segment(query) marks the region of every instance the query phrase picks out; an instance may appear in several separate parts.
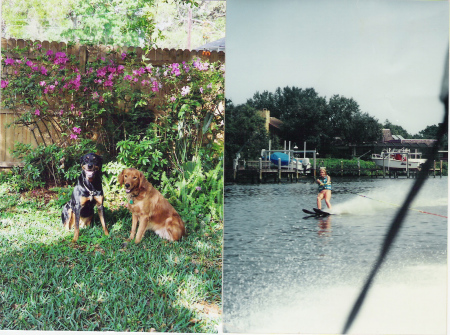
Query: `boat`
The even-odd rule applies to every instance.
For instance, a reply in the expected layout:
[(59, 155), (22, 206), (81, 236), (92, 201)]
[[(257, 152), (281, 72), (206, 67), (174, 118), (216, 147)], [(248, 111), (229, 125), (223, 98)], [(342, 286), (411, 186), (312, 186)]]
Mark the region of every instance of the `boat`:
[(281, 161), (281, 166), (288, 166), (290, 162), (290, 158), (289, 155), (281, 152), (274, 152), (274, 153), (270, 155), (270, 161), (274, 164), (278, 166), (279, 158)]
[(302, 171), (306, 173), (307, 171), (311, 170), (311, 166), (310, 159), (308, 158), (293, 158), (289, 165), (289, 168), (292, 169)]
[(407, 168), (411, 170), (418, 170), (421, 166), (427, 160), (422, 158), (422, 153), (416, 151), (412, 153), (409, 149), (403, 148), (399, 149), (385, 149), (379, 154), (372, 154), (371, 158), (377, 166), (383, 167), (383, 166), (389, 169), (406, 170)]
[(279, 162), (278, 164), (279, 158), (281, 162), (281, 167), (293, 170), (298, 170), (306, 173), (308, 171), (311, 169), (311, 165), (310, 160), (309, 158), (295, 158), (288, 156), (290, 155), (285, 153), (279, 152), (275, 152), (270, 155), (270, 160), (273, 165), (278, 166)]

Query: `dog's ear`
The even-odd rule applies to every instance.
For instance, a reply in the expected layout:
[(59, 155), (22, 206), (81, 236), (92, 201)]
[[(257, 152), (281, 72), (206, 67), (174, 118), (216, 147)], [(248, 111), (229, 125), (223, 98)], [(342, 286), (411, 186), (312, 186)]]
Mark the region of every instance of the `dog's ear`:
[(102, 156), (96, 155), (95, 153), (95, 156), (99, 163), (99, 170), (102, 171), (103, 160)]
[(139, 171), (139, 189), (143, 189), (145, 184), (146, 179), (143, 173), (144, 172)]
[(123, 185), (124, 181), (124, 171), (126, 170), (124, 170), (118, 175), (118, 179), (119, 185)]

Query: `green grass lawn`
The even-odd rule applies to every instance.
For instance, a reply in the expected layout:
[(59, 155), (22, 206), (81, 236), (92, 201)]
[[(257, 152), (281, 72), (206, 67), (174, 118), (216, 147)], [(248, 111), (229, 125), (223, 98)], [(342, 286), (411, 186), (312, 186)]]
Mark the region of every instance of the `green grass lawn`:
[(56, 195), (43, 197), (42, 193), (17, 194), (4, 182), (0, 188), (0, 329), (120, 331), (216, 332), (221, 321), (222, 245), (223, 222), (217, 222), (213, 225), (201, 223), (195, 231), (190, 230), (189, 221), (186, 225), (188, 234), (180, 242), (168, 242), (148, 231), (140, 244), (124, 243), (131, 230), (131, 214), (124, 208), (112, 210), (105, 203), (105, 214), (110, 236), (104, 236), (96, 213), (92, 227), (81, 230), (78, 243), (72, 243), (73, 232), (64, 230), (61, 221), (61, 203)]

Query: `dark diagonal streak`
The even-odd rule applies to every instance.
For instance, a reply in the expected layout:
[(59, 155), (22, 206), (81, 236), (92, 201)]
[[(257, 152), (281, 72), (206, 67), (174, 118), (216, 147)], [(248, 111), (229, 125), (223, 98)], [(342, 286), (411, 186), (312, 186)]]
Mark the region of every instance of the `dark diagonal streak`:
[(442, 142), (444, 136), (448, 128), (448, 95), (446, 101), (444, 101), (445, 106), (445, 110), (444, 122), (439, 125), (437, 139), (438, 139), (432, 149), (432, 153), (422, 167), (414, 184), (402, 206), (397, 213), (395, 218), (390, 227), (386, 237), (385, 238), (380, 254), (365, 284), (348, 317), (344, 328), (343, 333), (347, 333), (355, 319), (363, 303), (376, 274), (381, 266), (385, 258), (401, 227), (407, 211), (416, 195), (422, 187), (432, 163), (432, 158), (435, 157)]

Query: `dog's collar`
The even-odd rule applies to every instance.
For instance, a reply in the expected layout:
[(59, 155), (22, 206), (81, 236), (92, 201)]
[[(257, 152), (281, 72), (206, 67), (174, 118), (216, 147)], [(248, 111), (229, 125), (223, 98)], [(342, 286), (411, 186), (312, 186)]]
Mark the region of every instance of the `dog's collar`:
[(91, 190), (87, 184), (86, 186), (85, 180), (83, 180), (83, 184), (86, 190), (89, 192), (89, 196), (90, 200), (92, 200), (94, 196), (98, 196), (101, 195), (101, 191), (99, 190), (93, 189), (95, 190)]
[(138, 194), (134, 195), (130, 192), (128, 195), (129, 199), (129, 203), (132, 204), (134, 203), (133, 198), (134, 198), (138, 196), (139, 196), (140, 192), (139, 190)]

